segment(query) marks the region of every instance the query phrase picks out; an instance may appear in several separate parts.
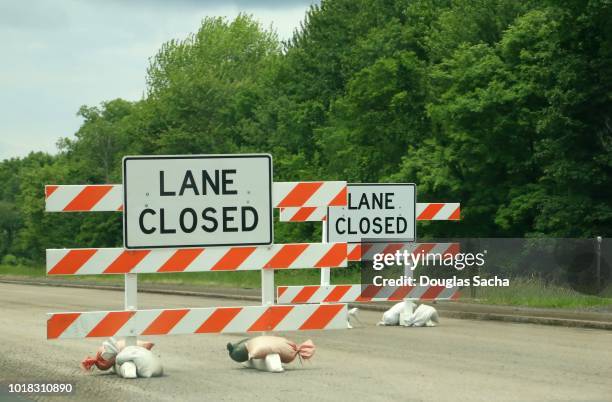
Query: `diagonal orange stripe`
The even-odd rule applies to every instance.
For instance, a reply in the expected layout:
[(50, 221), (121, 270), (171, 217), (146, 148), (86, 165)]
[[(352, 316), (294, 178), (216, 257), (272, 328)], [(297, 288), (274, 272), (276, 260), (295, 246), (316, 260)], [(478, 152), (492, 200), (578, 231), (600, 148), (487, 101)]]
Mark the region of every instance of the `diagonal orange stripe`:
[(161, 312), (158, 316), (142, 333), (142, 335), (166, 335), (190, 310), (188, 309), (179, 309), (177, 310), (165, 310)]
[(443, 208), (444, 204), (442, 203), (429, 203), (427, 207), (418, 215), (417, 220), (430, 220)]
[(365, 302), (369, 301), (377, 295), (378, 293), (382, 288), (382, 287), (371, 284), (361, 291), (360, 295), (357, 297), (355, 301), (360, 302)]
[(290, 267), (293, 262), (308, 248), (308, 244), (286, 244), (269, 260), (264, 267), (270, 269), (279, 269), (286, 268)]
[(195, 248), (193, 249), (180, 249), (175, 252), (156, 272), (181, 272), (185, 270), (204, 250), (204, 248)]
[(277, 298), (279, 298), (285, 293), (288, 288), (287, 286), (280, 286), (278, 287), (277, 288)]
[(399, 286), (388, 298), (389, 301), (400, 301), (404, 299), (414, 287), (406, 285), (407, 286)]
[(338, 243), (333, 245), (329, 251), (314, 265), (315, 268), (326, 267), (336, 267), (342, 264), (347, 257), (347, 243)]
[(343, 188), (329, 204), (329, 206), (346, 206), (347, 204), (347, 187), (343, 187)]
[(255, 251), (256, 247), (239, 247), (235, 248), (231, 248), (211, 269), (211, 271), (215, 271), (234, 270), (238, 269), (241, 264)]
[(234, 318), (242, 309), (242, 307), (229, 307), (227, 308), (219, 308), (214, 311), (206, 320), (194, 333), (218, 333), (222, 331)]
[(351, 286), (352, 285), (336, 285), (333, 289), (323, 301), (324, 302), (336, 302), (340, 301), (343, 296), (350, 290)]
[(431, 286), (423, 294), (420, 298), (420, 300), (435, 300), (436, 298), (445, 288), (444, 286)]
[(71, 250), (46, 274), (51, 275), (70, 275), (75, 273), (98, 251), (95, 249), (74, 249), (76, 250)]
[(426, 256), (436, 245), (436, 243), (420, 243), (414, 250), (412, 253), (415, 255), (421, 253), (422, 253)]
[(301, 207), (303, 208), (299, 208), (297, 213), (291, 217), (290, 221), (295, 222), (302, 222), (307, 220), (310, 215), (316, 210), (316, 207)]
[(112, 185), (97, 185), (95, 186), (87, 186), (65, 207), (64, 207), (63, 211), (88, 211), (92, 209), (113, 187)]
[(251, 332), (272, 331), (285, 317), (295, 306), (272, 306), (267, 308), (265, 312), (247, 329), (247, 332)]
[(108, 312), (104, 318), (85, 336), (87, 337), (107, 337), (114, 336), (125, 324), (135, 313), (135, 311), (118, 311), (114, 312)]
[(302, 330), (309, 330), (324, 329), (331, 320), (343, 309), (344, 305), (342, 304), (331, 304), (327, 305), (320, 305), (317, 309), (303, 324), (299, 329)]
[(58, 186), (56, 185), (48, 185), (46, 186), (45, 187), (45, 197), (48, 198), (57, 190)]
[(322, 182), (300, 182), (285, 196), (276, 207), (278, 208), (285, 207), (302, 207), (323, 184)]
[(401, 249), (404, 245), (404, 243), (387, 243), (381, 254), (385, 255), (388, 254), (393, 254), (397, 251)]
[(444, 257), (448, 255), (453, 255), (453, 256), (459, 253), (460, 251), (460, 244), (458, 243), (451, 243), (451, 244), (443, 254), (443, 258)]
[(312, 295), (321, 287), (317, 286), (304, 286), (293, 299), (291, 302), (294, 303), (307, 303)]
[(107, 274), (114, 273), (128, 273), (145, 257), (150, 253), (150, 250), (133, 250), (131, 251), (125, 250), (102, 272)]
[(460, 220), (460, 207), (459, 207), (450, 215), (449, 220)]
[(47, 321), (47, 339), (55, 339), (59, 337), (82, 313), (59, 313), (51, 316)]

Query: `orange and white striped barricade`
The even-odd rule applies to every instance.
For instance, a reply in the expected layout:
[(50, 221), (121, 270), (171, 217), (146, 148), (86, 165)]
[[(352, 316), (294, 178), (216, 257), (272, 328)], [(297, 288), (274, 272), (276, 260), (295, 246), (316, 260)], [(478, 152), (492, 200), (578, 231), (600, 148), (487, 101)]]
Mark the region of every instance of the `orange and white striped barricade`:
[[(336, 219), (348, 220), (350, 215), (365, 205), (378, 202), (381, 212), (384, 208), (384, 199), (383, 195), (370, 201), (368, 191), (383, 194), (388, 188), (397, 199), (401, 195), (405, 204), (401, 204), (403, 211), (397, 210), (395, 215), (406, 217), (413, 214), (414, 221), (448, 220), (456, 221), (460, 219), (460, 203), (416, 203), (416, 186), (407, 183), (401, 184), (348, 184), (347, 207), (335, 209), (322, 207), (280, 207), (280, 220), (287, 222), (322, 221), (323, 244), (328, 241), (331, 222), (330, 213), (334, 212)], [(331, 302), (335, 297), (329, 298), (327, 292), (333, 296), (345, 291), (342, 301), (349, 302), (378, 301), (389, 300), (386, 289), (378, 289), (382, 296), (373, 298), (364, 296), (362, 290), (373, 291), (371, 287), (362, 288), (362, 285), (330, 285), (330, 270), (321, 269), (321, 287), (303, 286), (281, 287), (277, 288), (277, 301), (282, 304), (297, 297), (302, 303), (315, 302)], [(459, 250), (458, 243), (413, 243), (408, 246), (381, 239), (381, 243), (373, 243), (363, 244), (353, 236), (348, 236), (343, 240), (348, 242), (348, 261), (358, 261), (370, 259), (374, 253), (393, 253), (398, 250), (408, 249), (413, 253), (433, 254), (438, 253), (445, 254), (449, 253), (456, 254)], [(455, 300), (459, 294), (457, 288), (441, 291), (436, 287), (431, 287), (429, 292), (426, 287), (418, 287), (408, 290), (403, 286), (402, 289), (389, 294), (394, 296), (392, 300), (402, 300), (397, 297), (405, 292), (403, 300)], [(410, 233), (404, 233), (400, 237), (416, 239), (416, 228)], [(412, 276), (412, 270), (405, 266), (406, 276)], [(410, 211), (410, 202), (414, 202), (414, 212)], [(375, 236), (366, 235), (362, 235), (369, 241)], [(413, 192), (408, 191), (410, 186), (414, 188)], [(369, 197), (365, 199), (360, 199), (365, 195)], [(338, 241), (338, 233), (334, 240)], [(423, 294), (428, 299), (422, 299)], [(393, 209), (399, 206), (394, 204)], [(342, 211), (341, 216), (337, 211)]]
[(244, 333), (274, 331), (291, 331), (341, 329), (346, 328), (347, 316), (346, 304), (305, 305), (221, 307), (206, 308), (160, 309), (128, 311), (72, 312), (49, 314), (47, 329), (47, 339), (87, 338), (98, 337), (125, 336), (191, 334), (214, 333)]
[[(459, 287), (429, 286), (376, 286), (372, 284), (357, 284), (335, 285), (324, 284), (319, 286), (277, 286), (277, 300), (278, 304), (297, 303), (331, 303), (335, 302), (352, 303), (386, 301), (399, 301), (403, 300), (416, 301), (455, 300), (459, 297)], [(396, 243), (348, 244), (348, 261), (372, 261), (375, 254), (390, 254), (407, 252), (417, 257), (420, 253), (421, 261), (438, 257), (442, 258), (449, 255), (456, 255), (460, 250), (460, 243)], [(411, 272), (407, 269), (404, 276), (411, 276)]]
[(354, 284), (355, 285), (323, 285), (301, 286), (277, 286), (277, 299), (279, 304), (322, 303), (349, 303), (410, 300), (417, 301), (454, 300), (459, 296), (459, 289), (455, 287), (433, 286), (382, 286)]
[[(112, 311), (68, 313), (51, 313), (47, 322), (48, 339), (81, 338), (103, 336), (125, 336), (127, 344), (135, 344), (137, 335), (204, 333), (222, 333), (329, 329), (347, 328), (347, 304), (321, 305), (274, 306), (275, 294), (273, 271), (277, 269), (292, 269), (332, 267), (345, 267), (347, 263), (347, 244), (340, 242), (329, 244), (307, 243), (283, 244), (248, 244), (226, 245), (213, 243), (202, 246), (173, 247), (164, 245), (152, 247), (139, 245), (117, 248), (47, 249), (47, 275), (82, 275), (125, 274), (124, 311)], [(46, 212), (87, 212), (110, 211), (122, 212), (126, 221), (125, 205), (129, 198), (124, 187), (127, 182), (126, 161), (168, 159), (172, 160), (217, 158), (267, 158), (268, 173), (270, 178), (269, 207), (325, 207), (346, 205), (346, 182), (271, 182), (271, 157), (267, 155), (202, 155), (204, 156), (124, 157), (124, 185), (46, 185), (45, 190)], [(262, 274), (262, 306), (143, 310), (137, 310), (137, 273), (145, 273), (242, 271), (259, 269)], [(198, 196), (196, 181), (191, 171), (187, 172), (180, 191), (164, 190), (164, 179), (161, 169), (159, 175), (160, 196), (182, 194), (184, 187)], [(147, 208), (156, 202), (140, 184), (138, 177), (150, 178), (143, 170), (139, 176), (130, 176), (140, 194), (135, 199)], [(213, 179), (211, 173), (202, 171), (202, 186)], [(247, 201), (253, 200), (252, 190), (259, 191), (250, 180)], [(260, 177), (250, 170), (244, 177)], [(236, 186), (233, 178), (226, 183)], [(215, 166), (228, 162), (217, 160)]]
[[(119, 212), (123, 210), (123, 184), (108, 184), (106, 185), (45, 185), (45, 212), (90, 212), (113, 211)], [(273, 207), (282, 209), (293, 208), (310, 208), (326, 211), (329, 206), (342, 206), (346, 204), (347, 183), (342, 181), (318, 181), (314, 182), (273, 182)]]

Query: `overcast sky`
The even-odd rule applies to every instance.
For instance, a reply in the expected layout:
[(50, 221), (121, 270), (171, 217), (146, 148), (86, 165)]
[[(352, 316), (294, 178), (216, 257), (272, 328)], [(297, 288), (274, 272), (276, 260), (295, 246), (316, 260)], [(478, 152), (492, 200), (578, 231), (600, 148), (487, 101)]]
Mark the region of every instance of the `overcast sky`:
[(149, 57), (154, 55), (163, 42), (175, 38), (182, 38), (198, 29), (201, 19), (207, 16), (225, 16), (232, 19), (240, 12), (251, 14), (266, 27), (272, 24), (282, 39), (289, 38), (304, 16), (308, 6), (317, 0), (166, 0), (0, 0), (0, 159), (27, 155), (30, 150), (56, 152), (55, 144), (58, 138), (73, 135), (82, 121), (75, 114), (81, 105), (96, 105), (103, 101), (120, 97), (129, 100), (141, 99), (145, 86), (145, 73)]

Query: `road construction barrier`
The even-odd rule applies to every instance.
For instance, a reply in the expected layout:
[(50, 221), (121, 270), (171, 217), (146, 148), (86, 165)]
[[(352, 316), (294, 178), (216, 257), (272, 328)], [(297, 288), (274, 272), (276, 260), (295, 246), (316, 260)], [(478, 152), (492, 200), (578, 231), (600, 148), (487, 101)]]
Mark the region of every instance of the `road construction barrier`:
[(277, 286), (277, 300), (279, 304), (322, 303), (349, 303), (410, 300), (415, 301), (453, 300), (459, 297), (459, 291), (458, 287), (430, 286), (388, 286), (358, 285), (323, 285), (301, 286)]
[(273, 331), (281, 331), (343, 329), (347, 328), (347, 304), (336, 304), (316, 305), (224, 307), (173, 309), (153, 309), (149, 310), (52, 313), (48, 314), (47, 339), (91, 338), (96, 337), (217, 333), (243, 333)]
[[(45, 185), (45, 211), (50, 212), (91, 212), (114, 211), (118, 212), (123, 210), (123, 184), (109, 184), (107, 185)], [(338, 181), (325, 182), (320, 180), (313, 182), (273, 182), (273, 207), (278, 208), (315, 208), (320, 207), (326, 210), (328, 206), (339, 206), (346, 205), (346, 182)]]
[[(347, 185), (347, 207), (281, 207), (279, 216), (281, 221), (291, 222), (314, 221), (323, 221), (322, 242), (331, 241), (347, 241), (348, 245), (348, 261), (373, 260), (374, 254), (392, 254), (397, 251), (415, 254), (421, 253), (428, 259), (433, 255), (456, 255), (459, 251), (459, 243), (433, 243), (397, 242), (397, 237), (416, 241), (416, 221), (445, 220), (460, 220), (460, 203), (416, 203), (416, 185), (408, 183), (358, 183)], [(330, 269), (321, 269), (321, 286), (294, 286), (277, 288), (277, 303), (315, 303), (340, 301), (347, 302), (390, 301), (409, 300), (415, 301), (456, 299), (459, 295), (458, 288), (447, 289), (434, 286), (423, 286), (391, 288), (357, 284), (330, 286)], [(397, 225), (401, 219), (405, 227), (402, 235), (398, 235)], [(405, 266), (405, 276), (412, 276), (412, 271)], [(385, 230), (373, 231), (377, 227)]]
[[(47, 322), (47, 335), (49, 339), (126, 336), (126, 344), (135, 344), (138, 335), (253, 332), (334, 329), (347, 328), (347, 304), (318, 305), (274, 306), (274, 269), (288, 269), (345, 267), (347, 263), (347, 244), (343, 242), (321, 243), (274, 244), (271, 223), (271, 208), (317, 207), (343, 206), (347, 204), (347, 185), (345, 181), (287, 182), (272, 183), (272, 158), (268, 155), (189, 155), (185, 156), (144, 156), (123, 158), (123, 185), (46, 185), (45, 190), (45, 209), (49, 212), (82, 212), (115, 211), (124, 213), (124, 248), (47, 249), (47, 275), (64, 275), (125, 274), (124, 311), (51, 313)], [(260, 269), (262, 277), (262, 306), (137, 310), (137, 273), (144, 273), (240, 271)], [(196, 211), (202, 204), (203, 197), (208, 197), (201, 213), (203, 232), (193, 236), (197, 225)], [(180, 227), (164, 226), (164, 212), (168, 216), (178, 213)], [(218, 223), (208, 214), (215, 211), (224, 219)], [(159, 227), (152, 226), (151, 218), (159, 216)], [(252, 219), (246, 224), (244, 220), (247, 212)], [(242, 221), (240, 228), (234, 223), (239, 217)], [(265, 229), (256, 231), (257, 221)], [(239, 209), (244, 213), (240, 217), (235, 213)], [(133, 231), (128, 242), (128, 229)]]
[(47, 249), (46, 254), (47, 275), (87, 275), (110, 274), (225, 271), (316, 268), (331, 267), (347, 267), (347, 243), (298, 243), (296, 244), (276, 244), (268, 246), (246, 246), (234, 247), (220, 246), (201, 248), (169, 249), (151, 249), (129, 250), (120, 248), (78, 249)]
[[(417, 214), (416, 221), (443, 220), (460, 220), (460, 203), (416, 203), (416, 210)], [(280, 207), (279, 221), (286, 222), (325, 221), (327, 217), (328, 207)]]

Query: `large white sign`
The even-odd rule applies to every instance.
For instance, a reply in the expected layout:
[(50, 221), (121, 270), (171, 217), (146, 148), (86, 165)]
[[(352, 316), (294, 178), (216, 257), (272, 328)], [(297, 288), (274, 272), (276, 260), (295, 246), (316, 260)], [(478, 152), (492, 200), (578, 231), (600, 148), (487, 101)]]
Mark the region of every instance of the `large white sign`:
[(249, 155), (140, 156), (131, 156), (123, 158), (124, 214), (124, 244), (126, 248), (197, 247), (207, 246), (252, 245), (273, 244), (272, 205), (272, 156), (265, 154)]
[(358, 243), (363, 242), (416, 241), (416, 185), (412, 184), (348, 184), (347, 207), (329, 207), (327, 221), (327, 242), (339, 242)]

